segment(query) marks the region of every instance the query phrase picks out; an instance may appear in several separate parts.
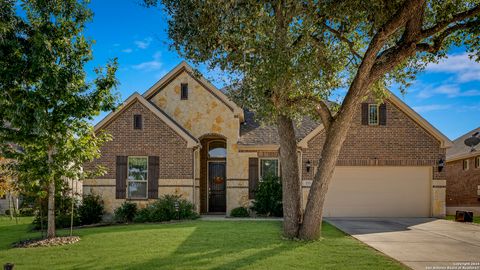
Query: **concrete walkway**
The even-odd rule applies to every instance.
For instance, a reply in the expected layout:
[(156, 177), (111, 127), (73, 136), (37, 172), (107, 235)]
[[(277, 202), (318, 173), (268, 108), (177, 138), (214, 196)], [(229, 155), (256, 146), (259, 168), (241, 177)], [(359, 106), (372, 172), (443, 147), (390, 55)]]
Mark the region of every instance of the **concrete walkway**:
[(480, 269), (480, 226), (476, 224), (465, 224), (439, 219), (423, 218), (325, 218), (328, 222), (359, 240), (393, 258), (414, 269)]

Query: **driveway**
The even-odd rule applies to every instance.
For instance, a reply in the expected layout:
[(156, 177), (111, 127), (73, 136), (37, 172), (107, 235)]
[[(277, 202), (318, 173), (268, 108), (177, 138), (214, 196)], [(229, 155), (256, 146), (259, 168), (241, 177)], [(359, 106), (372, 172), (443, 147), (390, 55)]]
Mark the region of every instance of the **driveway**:
[(426, 218), (325, 218), (328, 222), (359, 240), (393, 258), (414, 269), (480, 269), (480, 226), (475, 224), (464, 224), (440, 219)]

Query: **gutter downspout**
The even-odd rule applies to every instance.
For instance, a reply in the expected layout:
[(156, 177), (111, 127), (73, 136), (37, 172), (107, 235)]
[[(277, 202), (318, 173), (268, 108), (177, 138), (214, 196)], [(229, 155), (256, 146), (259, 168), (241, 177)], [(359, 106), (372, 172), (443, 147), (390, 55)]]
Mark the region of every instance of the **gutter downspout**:
[(195, 196), (196, 190), (196, 153), (201, 149), (201, 145), (200, 145), (194, 149), (193, 152), (193, 172), (192, 177), (193, 175), (192, 192), (192, 201), (195, 207), (195, 209), (197, 209), (196, 200), (196, 194)]

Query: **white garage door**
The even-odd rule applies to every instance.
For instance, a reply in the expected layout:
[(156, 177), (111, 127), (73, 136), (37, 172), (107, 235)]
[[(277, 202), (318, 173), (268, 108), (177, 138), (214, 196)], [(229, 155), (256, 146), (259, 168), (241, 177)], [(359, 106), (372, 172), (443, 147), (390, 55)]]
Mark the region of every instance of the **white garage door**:
[(338, 166), (336, 170), (326, 197), (324, 216), (329, 217), (426, 217), (430, 216), (430, 191), (431, 167), (348, 167)]

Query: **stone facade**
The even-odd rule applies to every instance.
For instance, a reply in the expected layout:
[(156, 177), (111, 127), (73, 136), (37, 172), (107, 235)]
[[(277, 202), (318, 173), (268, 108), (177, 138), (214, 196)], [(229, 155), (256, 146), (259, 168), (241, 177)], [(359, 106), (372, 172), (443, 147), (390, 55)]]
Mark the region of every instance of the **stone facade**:
[[(244, 117), (243, 111), (230, 101), (220, 92), (203, 79), (193, 76), (193, 71), (185, 64), (181, 64), (156, 84), (141, 97), (142, 101), (133, 101), (123, 107), (116, 115), (101, 125), (97, 132), (104, 131), (112, 135), (113, 140), (102, 146), (102, 157), (87, 166), (102, 165), (107, 168), (107, 174), (96, 179), (84, 180), (84, 193), (94, 193), (102, 196), (107, 212), (112, 213), (125, 199), (115, 199), (116, 171), (116, 156), (160, 156), (158, 190), (158, 195), (177, 194), (193, 202), (200, 213), (208, 212), (208, 176), (207, 170), (208, 160), (206, 156), (209, 140), (220, 140), (226, 142), (226, 156), (224, 160), (226, 164), (226, 214), (236, 207), (249, 205), (249, 158), (259, 158), (278, 157), (278, 145), (246, 145), (239, 143), (241, 138), (240, 130)], [(394, 104), (389, 102), (387, 106), (387, 126), (362, 126), (359, 112), (344, 144), (337, 166), (423, 166), (432, 168), (432, 215), (444, 215), (445, 172), (438, 172), (437, 163), (440, 158), (445, 158), (445, 148), (441, 147), (440, 142)], [(305, 163), (309, 160), (314, 168), (321, 150), (324, 137), (323, 133), (319, 133), (308, 142), (307, 147), (299, 147), (301, 178), (303, 182), (312, 180), (315, 170), (306, 171)], [(143, 116), (143, 130), (133, 129), (133, 118), (137, 113)], [(181, 99), (181, 84), (188, 85), (188, 99)], [(186, 133), (196, 141), (192, 144), (178, 133)], [(144, 206), (152, 200), (135, 200), (139, 205)], [(165, 121), (158, 114), (164, 115), (171, 120)], [(304, 194), (308, 194), (308, 187), (304, 187)], [(172, 129), (172, 123), (178, 126)], [(306, 133), (311, 133), (311, 126)]]
[[(475, 160), (476, 156), (447, 162), (447, 178), (446, 203), (449, 214), (454, 214), (456, 210), (472, 210), (476, 212), (476, 214), (480, 214), (480, 168), (475, 168)], [(468, 170), (464, 170), (463, 165), (464, 160), (468, 160), (469, 166)]]

